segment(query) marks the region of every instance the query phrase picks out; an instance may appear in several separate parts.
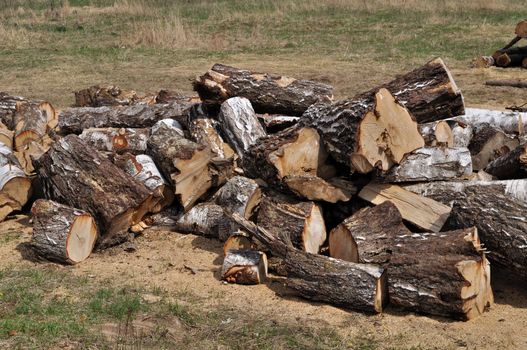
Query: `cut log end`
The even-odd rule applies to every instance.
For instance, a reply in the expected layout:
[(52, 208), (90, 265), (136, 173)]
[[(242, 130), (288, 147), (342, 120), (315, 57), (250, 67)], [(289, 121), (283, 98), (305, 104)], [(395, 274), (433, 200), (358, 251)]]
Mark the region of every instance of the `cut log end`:
[(267, 275), (268, 265), (265, 253), (247, 250), (229, 250), (224, 260), (221, 273), (222, 279), (230, 283), (245, 284), (259, 284), (265, 281)]
[(97, 229), (94, 219), (88, 214), (83, 214), (76, 218), (71, 227), (66, 243), (66, 251), (68, 259), (75, 263), (85, 260), (92, 252), (97, 236)]
[(240, 233), (236, 233), (232, 235), (225, 241), (223, 248), (224, 254), (225, 257), (227, 255), (230, 250), (249, 250), (251, 249), (253, 245), (251, 240), (246, 234)]
[(347, 228), (343, 225), (339, 225), (330, 232), (329, 239), (329, 250), (330, 256), (334, 258), (357, 263), (359, 262), (359, 256), (358, 252), (357, 245), (352, 235)]
[(325, 226), (321, 208), (317, 205), (313, 205), (309, 216), (306, 221), (302, 235), (303, 242), (305, 251), (316, 254), (320, 249), (326, 239), (326, 232), (324, 228)]

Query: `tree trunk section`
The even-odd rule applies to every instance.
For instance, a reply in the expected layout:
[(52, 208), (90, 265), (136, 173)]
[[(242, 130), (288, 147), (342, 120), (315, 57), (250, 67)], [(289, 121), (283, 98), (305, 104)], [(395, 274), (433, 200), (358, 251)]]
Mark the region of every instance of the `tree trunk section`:
[(16, 158), (8, 147), (0, 143), (0, 221), (3, 221), (11, 212), (19, 210), (25, 205), (31, 196), (32, 190), (31, 181), (26, 175)]
[(135, 91), (127, 91), (123, 90), (117, 86), (110, 85), (106, 86), (94, 85), (94, 86), (74, 92), (75, 96), (75, 107), (90, 107), (113, 106), (123, 106), (135, 104), (140, 99), (137, 95)]
[(41, 110), (47, 117), (47, 127), (46, 131), (54, 128), (56, 124), (57, 112), (49, 102), (37, 100), (29, 100), (20, 96), (12, 96), (4, 92), (0, 92), (0, 121), (10, 130), (15, 130), (17, 122), (24, 118), (18, 116), (15, 122), (15, 115), (17, 112), (17, 105), (29, 105), (33, 108)]
[(290, 116), (271, 114), (257, 114), (259, 120), (264, 124), (266, 133), (271, 134), (279, 132), (293, 126), (297, 124), (301, 117), (295, 116)]
[(488, 124), (480, 124), (474, 131), (474, 133), (468, 148), (472, 156), (473, 171), (483, 170), (493, 160), (503, 155), (508, 153), (519, 145), (519, 141), (513, 137), (506, 134), (501, 130)]
[(527, 177), (527, 145), (524, 144), (519, 146), (510, 152), (505, 154), (491, 162), (485, 167), (485, 171), (491, 175), (501, 180), (525, 178)]
[(431, 147), (437, 146), (448, 147), (453, 147), (454, 139), (453, 135), (452, 130), (449, 125), (446, 121), (437, 121), (435, 122), (427, 123), (419, 125), (419, 130), (425, 142), (425, 145)]
[(240, 176), (236, 176), (232, 178), (222, 187), (215, 193), (212, 199), (214, 202), (228, 212), (236, 212), (248, 219), (254, 214), (256, 208), (260, 203), (262, 197), (260, 188), (256, 181)]
[(263, 283), (267, 277), (267, 270), (268, 268), (266, 254), (258, 251), (244, 250), (229, 250), (225, 256), (221, 272), (221, 278), (229, 283), (233, 283), (251, 285)]
[(523, 112), (502, 111), (474, 108), (467, 108), (464, 115), (451, 119), (466, 124), (475, 128), (484, 124), (490, 124), (490, 126), (501, 129), (504, 132), (508, 134), (517, 134), (524, 130), (524, 121), (527, 121), (527, 113)]
[(53, 108), (49, 103), (45, 102), (39, 104), (23, 101), (25, 102), (18, 102), (16, 106), (16, 110), (13, 116), (14, 132), (14, 142), (15, 148), (18, 152), (25, 146), (32, 142), (39, 142), (46, 134), (48, 130), (48, 121), (54, 118), (55, 112)]
[(92, 147), (100, 151), (120, 153), (128, 152), (134, 154), (140, 154), (145, 152), (147, 148), (147, 143), (150, 131), (146, 128), (137, 129), (129, 128), (91, 128), (89, 129), (85, 129), (79, 136), (82, 140)]

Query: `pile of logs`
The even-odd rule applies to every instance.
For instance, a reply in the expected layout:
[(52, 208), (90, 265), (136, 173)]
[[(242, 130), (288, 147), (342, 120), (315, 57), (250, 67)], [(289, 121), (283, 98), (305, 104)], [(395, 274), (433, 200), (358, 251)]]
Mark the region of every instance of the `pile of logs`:
[(482, 314), (493, 302), (490, 263), (501, 266), (520, 278), (527, 278), (527, 149), (521, 114), (465, 108), (462, 94), (443, 61), (439, 57), (380, 86), (350, 98), (334, 101), (332, 87), (323, 83), (239, 69), (217, 64), (193, 82), (200, 98), (190, 98), (165, 90), (152, 97), (141, 98), (115, 87), (93, 87), (76, 93), (77, 106), (57, 111), (49, 103), (0, 94), (0, 117), (4, 125), (0, 130), (2, 217), (32, 204), (34, 248), (43, 258), (73, 265), (87, 258), (94, 249), (102, 249), (130, 240), (147, 227), (160, 226), (179, 232), (206, 236), (224, 241), (222, 279), (230, 283), (249, 284), (265, 283), (269, 272), (286, 277), (285, 284), (303, 297), (369, 313), (382, 312), (388, 303), (410, 311), (467, 320)]

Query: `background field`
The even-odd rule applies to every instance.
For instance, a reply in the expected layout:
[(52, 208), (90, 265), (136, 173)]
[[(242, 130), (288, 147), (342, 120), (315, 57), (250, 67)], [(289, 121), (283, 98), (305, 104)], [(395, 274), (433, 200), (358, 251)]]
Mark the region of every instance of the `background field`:
[[(239, 1), (159, 0), (145, 1), (123, 0), (0, 0), (0, 91), (48, 100), (60, 108), (73, 104), (72, 91), (98, 83), (111, 83), (141, 92), (154, 92), (165, 87), (191, 94), (190, 80), (217, 62), (333, 83), (338, 98), (368, 89), (434, 57), (441, 56), (450, 67), (469, 104), (500, 107), (527, 102), (527, 95), (521, 89), (484, 87), (483, 82), (491, 78), (527, 77), (520, 69), (471, 69), (471, 58), (492, 52), (511, 40), (515, 23), (527, 17), (526, 1), (468, 0), (325, 0)], [(0, 348), (52, 348), (209, 349), (247, 348), (466, 349), (527, 348), (523, 335), (527, 326), (526, 291), (509, 286), (506, 277), (498, 276), (495, 288), (498, 306), (474, 322), (463, 323), (406, 314), (389, 309), (386, 315), (370, 316), (295, 299), (277, 283), (255, 287), (225, 286), (218, 281), (220, 243), (205, 239), (166, 232), (150, 233), (138, 239), (139, 250), (129, 255), (120, 248), (96, 254), (75, 269), (34, 262), (25, 247), (31, 233), (26, 218), (0, 224)], [(145, 324), (144, 317), (157, 325), (144, 332), (131, 325), (133, 321)]]

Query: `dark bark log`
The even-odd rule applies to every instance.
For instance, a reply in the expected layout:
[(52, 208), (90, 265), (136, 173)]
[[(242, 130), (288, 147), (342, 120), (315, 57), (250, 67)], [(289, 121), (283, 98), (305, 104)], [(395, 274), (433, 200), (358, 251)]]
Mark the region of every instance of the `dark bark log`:
[(329, 303), (351, 309), (369, 312), (381, 312), (387, 300), (387, 288), (385, 272), (382, 267), (366, 264), (357, 264), (301, 251), (284, 243), (272, 234), (263, 228), (255, 225), (237, 214), (233, 214), (233, 219), (257, 239), (270, 249), (272, 253), (283, 258), (283, 270), (287, 275), (286, 286), (295, 290), (303, 297), (310, 299)]
[(268, 134), (272, 134), (284, 130), (297, 124), (301, 117), (295, 116), (290, 116), (271, 114), (258, 114), (257, 116), (261, 122), (265, 127), (265, 129)]
[(108, 106), (131, 105), (135, 103), (140, 99), (135, 91), (127, 91), (123, 90), (117, 86), (110, 85), (106, 86), (95, 85), (85, 89), (80, 90), (74, 93), (75, 95), (75, 107), (95, 107)]
[(254, 214), (256, 207), (260, 204), (261, 198), (261, 190), (258, 184), (254, 180), (246, 178), (242, 176), (236, 176), (232, 178), (222, 187), (215, 193), (212, 199), (216, 204), (220, 206), (225, 210), (229, 212), (236, 212), (248, 219)]
[(79, 136), (82, 140), (92, 147), (100, 151), (123, 153), (128, 152), (134, 154), (144, 153), (147, 148), (147, 141), (149, 136), (150, 130), (146, 128), (90, 128), (84, 130)]
[(289, 77), (258, 73), (219, 64), (215, 64), (205, 75), (196, 78), (193, 89), (197, 91), (205, 104), (218, 105), (229, 98), (237, 96), (247, 98), (258, 113), (283, 113), (289, 115), (300, 115), (311, 105), (318, 102), (329, 102), (332, 98), (333, 88), (328, 85), (307, 80), (299, 80)]
[(89, 212), (97, 221), (100, 234), (97, 244), (100, 249), (121, 242), (128, 237), (127, 231), (129, 227), (141, 221), (142, 217), (156, 204), (149, 189), (109, 161), (101, 158), (96, 150), (87, 145), (77, 135), (69, 135), (54, 143), (50, 150), (36, 161), (36, 166), (47, 198), (52, 199)]
[(490, 162), (504, 154), (508, 153), (519, 145), (519, 141), (513, 137), (506, 134), (500, 129), (492, 126), (489, 124), (481, 124), (476, 127), (472, 138), (468, 148), (472, 156), (473, 171), (483, 170)]
[(510, 152), (497, 158), (485, 167), (485, 171), (491, 175), (503, 180), (508, 179), (515, 179), (527, 177), (527, 145), (524, 144), (519, 146)]
[(222, 280), (232, 283), (251, 285), (265, 282), (267, 275), (267, 259), (265, 253), (257, 251), (245, 250), (229, 250), (225, 256), (221, 272), (221, 276)]
[(91, 215), (84, 211), (64, 205), (58, 203), (53, 201), (38, 199), (33, 205), (31, 210), (33, 223), (33, 234), (31, 243), (38, 254), (46, 259), (66, 264), (76, 264), (88, 258), (94, 247), (97, 237), (97, 228), (94, 220)]

